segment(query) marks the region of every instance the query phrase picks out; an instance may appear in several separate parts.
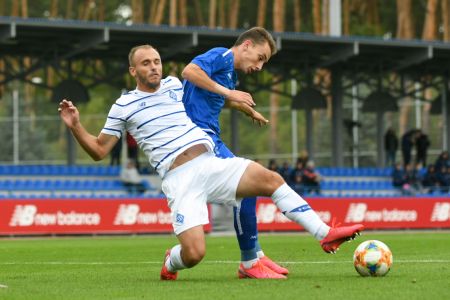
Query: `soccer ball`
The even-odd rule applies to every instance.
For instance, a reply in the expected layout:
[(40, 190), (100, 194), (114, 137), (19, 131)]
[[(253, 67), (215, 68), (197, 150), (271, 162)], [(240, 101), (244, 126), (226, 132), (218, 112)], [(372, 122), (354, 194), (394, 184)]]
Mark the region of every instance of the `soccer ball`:
[(354, 266), (357, 272), (362, 276), (385, 276), (389, 271), (393, 262), (393, 258), (392, 253), (386, 244), (380, 241), (376, 240), (369, 240), (360, 244), (355, 250), (353, 258)]

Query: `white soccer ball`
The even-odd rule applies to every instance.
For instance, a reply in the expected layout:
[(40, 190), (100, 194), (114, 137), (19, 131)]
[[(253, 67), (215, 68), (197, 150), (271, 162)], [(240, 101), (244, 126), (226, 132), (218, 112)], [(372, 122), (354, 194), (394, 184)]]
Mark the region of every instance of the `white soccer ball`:
[(354, 266), (357, 272), (362, 276), (385, 276), (389, 271), (391, 267), (393, 262), (393, 258), (392, 253), (388, 246), (382, 242), (377, 240), (369, 240), (360, 244), (355, 250), (353, 258)]

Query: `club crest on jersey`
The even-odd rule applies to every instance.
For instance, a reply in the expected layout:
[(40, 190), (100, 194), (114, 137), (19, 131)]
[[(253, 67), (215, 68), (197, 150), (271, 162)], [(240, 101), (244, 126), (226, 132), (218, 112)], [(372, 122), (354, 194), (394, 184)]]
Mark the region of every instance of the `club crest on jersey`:
[(177, 101), (177, 96), (175, 92), (171, 91), (169, 91), (169, 97), (176, 101)]
[(177, 213), (176, 216), (176, 223), (181, 224), (185, 223), (184, 222), (184, 215)]

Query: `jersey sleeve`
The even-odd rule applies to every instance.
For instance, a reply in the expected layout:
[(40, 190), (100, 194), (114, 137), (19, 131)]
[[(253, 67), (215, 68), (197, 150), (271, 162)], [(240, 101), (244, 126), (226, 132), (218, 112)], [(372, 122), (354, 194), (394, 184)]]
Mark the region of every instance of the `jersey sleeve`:
[(210, 52), (206, 52), (206, 53), (200, 55), (196, 57), (191, 62), (197, 65), (210, 77), (215, 73), (228, 69), (228, 67), (222, 54), (214, 52), (214, 53)]
[(108, 114), (108, 116), (105, 124), (101, 132), (105, 134), (112, 135), (116, 136), (117, 138), (121, 138), (122, 133), (125, 129), (126, 121), (124, 116), (122, 116), (122, 111), (121, 107), (115, 104), (111, 108)]

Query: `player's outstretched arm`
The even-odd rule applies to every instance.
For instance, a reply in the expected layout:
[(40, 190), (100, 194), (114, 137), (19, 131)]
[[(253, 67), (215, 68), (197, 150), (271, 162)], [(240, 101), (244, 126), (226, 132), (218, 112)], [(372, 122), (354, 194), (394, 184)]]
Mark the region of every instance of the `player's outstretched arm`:
[(250, 106), (244, 103), (240, 102), (231, 101), (227, 101), (226, 103), (228, 107), (238, 110), (244, 113), (260, 126), (267, 125), (269, 122), (262, 114), (258, 112)]
[(206, 72), (202, 70), (199, 66), (193, 63), (189, 63), (184, 69), (181, 74), (184, 79), (190, 82), (198, 87), (203, 89), (220, 95), (231, 101), (242, 102), (250, 106), (255, 106), (255, 103), (251, 95), (248, 93), (236, 90), (231, 90), (219, 84), (211, 79)]
[(69, 129), (70, 129), (73, 135), (82, 147), (93, 159), (97, 161), (103, 159), (111, 150), (118, 141), (117, 137), (111, 135), (107, 135), (102, 133), (97, 137), (90, 134), (82, 125), (79, 118), (79, 114), (78, 110), (74, 104), (70, 101), (65, 99), (60, 102), (58, 110), (61, 118)]

